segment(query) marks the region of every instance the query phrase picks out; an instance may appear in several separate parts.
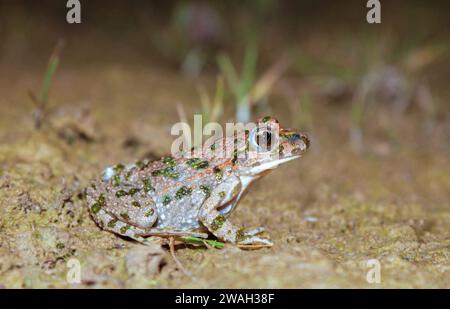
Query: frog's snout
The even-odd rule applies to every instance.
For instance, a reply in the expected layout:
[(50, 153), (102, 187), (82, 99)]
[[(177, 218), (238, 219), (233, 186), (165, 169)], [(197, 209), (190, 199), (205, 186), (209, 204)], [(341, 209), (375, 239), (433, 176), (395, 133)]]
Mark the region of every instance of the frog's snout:
[(301, 139), (303, 143), (303, 152), (307, 151), (309, 149), (310, 145), (310, 141), (309, 137), (305, 134), (301, 134)]
[(308, 149), (310, 146), (310, 140), (306, 134), (296, 134), (295, 136), (295, 140), (291, 141), (297, 146), (292, 150), (292, 154), (295, 155), (301, 155), (305, 153)]

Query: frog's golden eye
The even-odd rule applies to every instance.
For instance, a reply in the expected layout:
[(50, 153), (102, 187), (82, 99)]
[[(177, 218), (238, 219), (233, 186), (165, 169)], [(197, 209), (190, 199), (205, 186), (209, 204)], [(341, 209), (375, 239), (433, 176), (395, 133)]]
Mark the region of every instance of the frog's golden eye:
[(269, 150), (271, 148), (272, 138), (272, 133), (268, 131), (266, 131), (258, 134), (257, 133), (256, 140), (257, 144), (262, 147), (266, 145)]

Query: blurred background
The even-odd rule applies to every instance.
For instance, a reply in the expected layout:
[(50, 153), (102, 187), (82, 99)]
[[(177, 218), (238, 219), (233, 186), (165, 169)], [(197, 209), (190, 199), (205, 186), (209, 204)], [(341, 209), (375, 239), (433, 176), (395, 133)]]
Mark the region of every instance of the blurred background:
[[(255, 114), (271, 113), (274, 107), (280, 107), (295, 125), (312, 130), (314, 108), (335, 112), (335, 108), (347, 114), (351, 146), (361, 148), (364, 141), (363, 128), (378, 120), (369, 120), (370, 110), (383, 108), (393, 117), (400, 118), (412, 112), (421, 119), (423, 134), (434, 134), (449, 107), (445, 102), (448, 95), (449, 61), (448, 5), (444, 0), (428, 4), (422, 1), (389, 1), (382, 4), (382, 24), (367, 24), (366, 19), (366, 1), (348, 1), (344, 4), (330, 1), (284, 1), (262, 0), (237, 2), (231, 1), (137, 1), (82, 2), (82, 24), (68, 24), (65, 18), (68, 10), (64, 1), (24, 1), (1, 1), (0, 12), (0, 61), (3, 78), (15, 85), (20, 81), (23, 95), (32, 88), (38, 93), (39, 80), (32, 80), (34, 76), (44, 79), (50, 55), (54, 52), (60, 65), (54, 83), (49, 83), (47, 92), (55, 92), (50, 100), (80, 101), (92, 99), (91, 92), (100, 93), (91, 82), (81, 86), (74, 81), (69, 95), (65, 90), (64, 99), (58, 97), (58, 90), (68, 84), (73, 73), (79, 71), (73, 78), (88, 76), (101, 85), (104, 78), (123, 86), (143, 87), (146, 91), (130, 91), (127, 101), (121, 100), (120, 106), (129, 105), (130, 96), (146, 97), (148, 109), (159, 92), (167, 96), (163, 105), (173, 112), (177, 103), (190, 115), (194, 112), (202, 112), (207, 120), (217, 120), (232, 117), (248, 122)], [(194, 92), (194, 97), (185, 100), (182, 91)], [(213, 103), (213, 94), (218, 94), (220, 102)], [(189, 108), (195, 99), (198, 103), (197, 109)], [(125, 81), (128, 76), (136, 81)]]
[[(0, 206), (0, 283), (8, 287), (64, 286), (64, 260), (73, 256), (83, 260), (88, 273), (84, 285), (147, 287), (369, 287), (359, 262), (377, 256), (392, 273), (384, 281), (385, 287), (448, 287), (448, 245), (450, 217), (449, 131), (450, 91), (450, 5), (448, 1), (381, 1), (381, 24), (367, 24), (366, 1), (279, 1), (271, 0), (225, 1), (81, 1), (81, 24), (66, 23), (66, 1), (0, 0)], [(205, 122), (250, 121), (259, 116), (272, 115), (284, 126), (298, 128), (309, 134), (313, 142), (309, 153), (289, 167), (282, 167), (256, 185), (233, 218), (239, 225), (267, 225), (277, 245), (273, 250), (244, 253), (237, 251), (180, 252), (180, 258), (201, 280), (194, 283), (183, 277), (170, 262), (164, 268), (136, 270), (133, 265), (150, 254), (127, 241), (101, 231), (93, 224), (84, 208), (83, 188), (107, 165), (168, 154), (173, 137), (169, 128), (180, 119), (192, 123), (195, 113), (203, 114)], [(228, 269), (219, 279), (214, 271)]]

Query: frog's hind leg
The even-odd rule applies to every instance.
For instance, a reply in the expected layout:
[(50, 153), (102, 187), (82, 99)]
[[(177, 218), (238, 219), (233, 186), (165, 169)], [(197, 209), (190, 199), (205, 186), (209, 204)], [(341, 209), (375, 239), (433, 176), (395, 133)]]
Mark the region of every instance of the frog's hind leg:
[(174, 231), (166, 230), (155, 228), (148, 228), (144, 229), (127, 223), (118, 219), (113, 214), (109, 213), (101, 208), (94, 218), (95, 222), (103, 229), (114, 233), (123, 236), (128, 237), (141, 243), (145, 244), (149, 243), (151, 236), (163, 238), (168, 238), (172, 237), (176, 238), (187, 237), (208, 238), (208, 234), (206, 233), (190, 231)]
[(96, 216), (93, 217), (96, 223), (103, 229), (114, 233), (123, 236), (128, 237), (141, 243), (148, 243), (148, 240), (141, 236), (146, 234), (146, 230), (126, 223), (118, 219), (113, 215), (109, 213), (103, 209), (100, 209)]

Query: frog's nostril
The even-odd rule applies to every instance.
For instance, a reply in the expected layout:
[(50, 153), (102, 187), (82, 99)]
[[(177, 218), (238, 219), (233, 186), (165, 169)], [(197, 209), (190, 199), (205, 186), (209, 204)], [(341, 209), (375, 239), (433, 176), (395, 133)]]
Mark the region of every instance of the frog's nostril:
[(302, 135), (299, 136), (299, 139), (297, 143), (297, 147), (296, 148), (292, 150), (292, 154), (295, 155), (300, 155), (307, 151), (310, 145), (310, 141), (308, 137), (307, 136), (302, 134)]
[(292, 150), (292, 155), (301, 155), (303, 152), (304, 151), (300, 148), (296, 148)]

